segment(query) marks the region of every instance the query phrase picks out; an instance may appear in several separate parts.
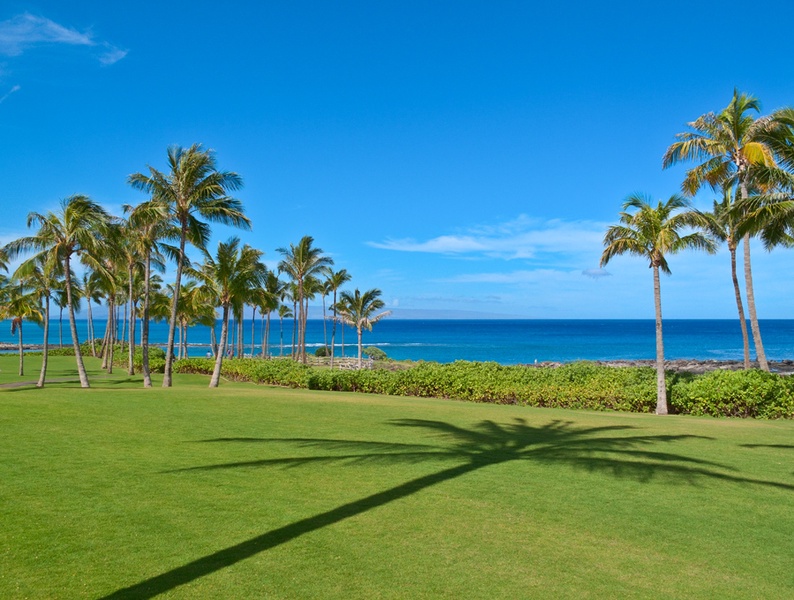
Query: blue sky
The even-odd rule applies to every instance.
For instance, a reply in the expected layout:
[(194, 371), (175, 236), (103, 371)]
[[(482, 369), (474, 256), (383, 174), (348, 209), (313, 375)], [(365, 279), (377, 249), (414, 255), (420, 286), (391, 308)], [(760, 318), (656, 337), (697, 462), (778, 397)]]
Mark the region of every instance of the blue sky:
[[(0, 244), (24, 234), (26, 213), (54, 209), (61, 198), (83, 192), (118, 213), (120, 205), (144, 200), (126, 184), (126, 176), (149, 165), (164, 169), (167, 145), (200, 142), (216, 151), (219, 167), (241, 173), (246, 187), (239, 193), (254, 226), (240, 238), (264, 251), (271, 267), (279, 260), (275, 250), (308, 235), (354, 277), (352, 286), (381, 288), (389, 307), (404, 316), (500, 315), (533, 318), (653, 318), (651, 272), (639, 258), (616, 258), (604, 274), (597, 272), (605, 227), (616, 221), (624, 197), (638, 190), (659, 200), (678, 191), (685, 167), (661, 171), (661, 155), (687, 121), (727, 105), (735, 86), (760, 98), (765, 113), (794, 102), (791, 43), (773, 24), (792, 20), (794, 5), (774, 1), (761, 7), (730, 1), (645, 3), (421, 2), (204, 2), (21, 2), (5, 0), (0, 7), (0, 170), (2, 174)], [(685, 253), (670, 259), (673, 275), (662, 281), (663, 307), (667, 318), (731, 318), (735, 315), (726, 251), (714, 256)], [(761, 318), (790, 318), (792, 305), (791, 250), (764, 251), (757, 245), (754, 256), (757, 301)], [(212, 246), (236, 231), (216, 227)], [(698, 207), (710, 207), (710, 192), (696, 197)]]

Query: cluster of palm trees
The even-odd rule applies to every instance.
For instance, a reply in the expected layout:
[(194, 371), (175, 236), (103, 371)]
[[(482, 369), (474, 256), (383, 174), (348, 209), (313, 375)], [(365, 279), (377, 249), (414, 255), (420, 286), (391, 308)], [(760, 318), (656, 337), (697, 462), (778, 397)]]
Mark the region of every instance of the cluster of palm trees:
[[(251, 228), (240, 201), (230, 195), (243, 186), (238, 173), (218, 170), (214, 153), (198, 145), (168, 148), (168, 170), (163, 172), (148, 166), (148, 172), (129, 175), (129, 185), (148, 194), (148, 199), (135, 206), (124, 206), (124, 217), (114, 217), (87, 196), (75, 195), (64, 199), (56, 212), (29, 214), (27, 225), (37, 230), (0, 248), (0, 270), (7, 272), (9, 261), (26, 256), (10, 278), (0, 274), (0, 319), (11, 318), (20, 347), (20, 375), (24, 375), (22, 325), (25, 320), (44, 323), (43, 363), (38, 384), (42, 388), (46, 377), (51, 299), (67, 313), (81, 387), (89, 387), (75, 320), (81, 298), (87, 300), (89, 336), (92, 354), (97, 355), (91, 306), (104, 298), (108, 315), (105, 337), (99, 347), (105, 369), (112, 370), (114, 343), (128, 339), (128, 373), (133, 375), (137, 320), (141, 322), (142, 375), (145, 388), (152, 386), (149, 359), (149, 322), (169, 319), (163, 387), (171, 387), (174, 359), (187, 356), (187, 333), (193, 324), (210, 325), (215, 365), (210, 387), (218, 386), (223, 357), (228, 353), (243, 356), (243, 310), (249, 305), (263, 317), (262, 357), (269, 357), (270, 314), (277, 314), (281, 323), (281, 352), (283, 356), (283, 320), (294, 316), (291, 357), (306, 362), (306, 329), (309, 301), (321, 294), (325, 318), (325, 298), (332, 294), (331, 366), (333, 362), (337, 322), (346, 323), (358, 329), (360, 366), (362, 361), (361, 332), (389, 313), (375, 313), (384, 306), (379, 289), (336, 295), (351, 278), (346, 270), (332, 271), (333, 262), (307, 235), (298, 244), (277, 250), (283, 256), (276, 273), (268, 269), (262, 261), (263, 253), (233, 237), (219, 244), (213, 256), (207, 249), (213, 222), (244, 229)], [(174, 283), (164, 287), (161, 274), (170, 260), (177, 264)], [(195, 265), (186, 254), (188, 244), (199, 250), (204, 259)], [(229, 324), (232, 317), (237, 321), (237, 350), (233, 351)], [(216, 308), (221, 310), (222, 324), (220, 339), (215, 338)], [(75, 263), (80, 262), (86, 271), (81, 280), (75, 275)], [(291, 281), (281, 281), (278, 274), (285, 273)], [(251, 356), (255, 346), (252, 327)]]
[[(605, 265), (615, 256), (625, 254), (640, 256), (648, 260), (653, 272), (656, 325), (657, 413), (666, 415), (668, 410), (664, 369), (664, 356), (659, 271), (670, 273), (667, 256), (685, 249), (700, 249), (714, 254), (719, 243), (726, 243), (730, 253), (732, 282), (743, 339), (745, 369), (751, 368), (749, 339), (742, 295), (737, 275), (736, 258), (738, 246), (743, 242), (745, 292), (758, 368), (769, 371), (757, 316), (753, 288), (750, 247), (750, 239), (758, 236), (767, 250), (780, 246), (791, 247), (794, 243), (794, 108), (784, 108), (766, 116), (756, 116), (761, 106), (756, 98), (735, 90), (731, 102), (722, 111), (706, 113), (688, 124), (689, 130), (678, 134), (663, 156), (663, 169), (682, 162), (696, 163), (686, 173), (682, 186), (683, 195), (677, 194), (654, 206), (649, 199), (639, 194), (632, 195), (625, 202), (617, 225), (609, 227), (605, 235), (601, 266)], [(694, 210), (688, 200), (706, 185), (719, 195), (710, 212)]]

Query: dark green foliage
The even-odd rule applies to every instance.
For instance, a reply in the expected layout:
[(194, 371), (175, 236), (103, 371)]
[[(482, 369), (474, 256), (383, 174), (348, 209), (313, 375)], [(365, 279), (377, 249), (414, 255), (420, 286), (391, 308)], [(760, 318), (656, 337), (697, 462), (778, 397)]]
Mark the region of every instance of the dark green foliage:
[(377, 347), (367, 347), (362, 350), (362, 354), (374, 360), (381, 361), (388, 360), (388, 357), (385, 351)]
[(325, 357), (330, 356), (330, 349), (326, 346), (322, 346), (318, 348), (317, 348), (315, 352), (315, 356), (318, 357)]
[(742, 371), (729, 371), (719, 370), (702, 375), (689, 381), (675, 384), (672, 390), (671, 405), (678, 412), (696, 415), (772, 418), (794, 418), (794, 379), (758, 370)]

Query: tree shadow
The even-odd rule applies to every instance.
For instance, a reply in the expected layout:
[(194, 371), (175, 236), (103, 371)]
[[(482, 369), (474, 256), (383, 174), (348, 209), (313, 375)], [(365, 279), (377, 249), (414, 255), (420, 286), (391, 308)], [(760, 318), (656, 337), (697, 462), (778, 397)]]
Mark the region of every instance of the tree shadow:
[(747, 448), (763, 448), (786, 449), (794, 449), (794, 444), (741, 444), (740, 447)]
[(658, 445), (689, 439), (714, 439), (702, 436), (682, 435), (629, 435), (630, 426), (578, 427), (571, 422), (556, 420), (541, 426), (534, 426), (521, 418), (509, 424), (484, 421), (468, 429), (440, 421), (402, 419), (390, 422), (395, 426), (423, 430), (436, 439), (438, 443), (416, 444), (309, 438), (217, 438), (197, 441), (201, 443), (289, 444), (322, 451), (322, 455), (265, 459), (206, 465), (163, 471), (167, 474), (247, 468), (292, 467), (321, 463), (353, 464), (358, 463), (380, 463), (387, 464), (450, 461), (451, 466), (248, 539), (112, 593), (103, 598), (151, 598), (309, 533), (406, 497), (435, 485), (490, 466), (519, 461), (566, 465), (593, 471), (603, 471), (617, 477), (646, 481), (663, 475), (693, 486), (705, 478), (765, 486), (794, 491), (794, 485), (742, 477), (731, 467), (711, 461), (655, 450)]

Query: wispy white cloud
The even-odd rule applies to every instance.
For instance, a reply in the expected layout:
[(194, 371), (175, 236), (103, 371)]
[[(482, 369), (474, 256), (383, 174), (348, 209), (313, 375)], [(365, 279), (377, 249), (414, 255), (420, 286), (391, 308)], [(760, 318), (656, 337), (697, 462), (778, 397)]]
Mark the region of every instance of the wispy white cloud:
[(23, 13), (5, 21), (0, 22), (0, 54), (12, 57), (20, 55), (28, 49), (35, 46), (45, 44), (63, 44), (76, 46), (97, 47), (104, 51), (97, 58), (102, 64), (109, 65), (120, 61), (128, 52), (108, 43), (96, 40), (91, 32), (83, 32), (57, 23), (49, 19), (27, 13)]
[(105, 43), (103, 45), (106, 51), (99, 57), (99, 61), (104, 65), (108, 66), (114, 64), (124, 58), (128, 54), (128, 50), (123, 50), (109, 44)]
[(381, 249), (404, 252), (416, 252), (462, 256), (477, 256), (509, 260), (518, 259), (531, 259), (546, 253), (573, 255), (581, 253), (600, 253), (605, 224), (585, 221), (538, 220), (523, 215), (513, 221), (492, 225), (480, 225), (456, 234), (446, 234), (422, 241), (411, 238), (390, 239), (380, 242), (367, 242), (370, 246)]
[(599, 268), (600, 269), (586, 269), (582, 271), (582, 275), (595, 279), (611, 276), (612, 274), (607, 271), (603, 269)]
[(0, 104), (1, 104), (10, 96), (21, 89), (21, 85), (14, 85), (6, 94), (1, 97), (0, 98)]

